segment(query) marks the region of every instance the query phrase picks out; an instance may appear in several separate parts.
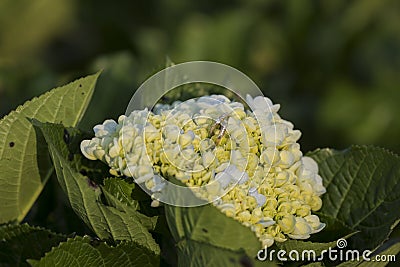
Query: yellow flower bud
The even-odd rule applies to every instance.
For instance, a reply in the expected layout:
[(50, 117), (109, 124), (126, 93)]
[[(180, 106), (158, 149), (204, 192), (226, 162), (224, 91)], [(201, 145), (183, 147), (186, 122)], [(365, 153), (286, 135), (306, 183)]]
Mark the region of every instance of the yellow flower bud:
[(201, 178), (202, 181), (206, 183), (207, 182), (212, 178), (213, 178), (213, 172), (211, 171), (207, 171)]
[(280, 159), (280, 155), (279, 151), (273, 148), (267, 148), (261, 153), (260, 158), (260, 163), (269, 166), (275, 165)]
[(189, 133), (187, 133), (179, 135), (179, 137), (178, 141), (181, 147), (183, 148), (190, 144), (193, 140), (194, 136), (193, 135)]
[(248, 162), (246, 168), (246, 170), (252, 170), (256, 169), (256, 168), (258, 164), (258, 157), (254, 154), (249, 153), (248, 156)]
[(293, 212), (293, 209), (290, 202), (285, 202), (281, 203), (278, 207), (278, 212), (282, 212), (290, 214)]
[(318, 211), (322, 206), (322, 202), (321, 198), (317, 196), (313, 196), (311, 200), (311, 206), (310, 204), (312, 211)]
[(247, 196), (246, 199), (247, 207), (250, 209), (255, 209), (253, 208), (257, 207), (257, 201), (254, 197), (250, 196)]
[(224, 213), (229, 217), (234, 217), (236, 212), (235, 211), (235, 206), (232, 204), (224, 204), (219, 207), (223, 213)]
[(177, 171), (175, 175), (175, 179), (176, 178), (182, 182), (186, 182), (190, 180), (189, 179), (192, 177), (189, 174), (183, 171)]
[(310, 226), (312, 229), (312, 233), (316, 233), (322, 230), (325, 226), (325, 224), (320, 222), (319, 217), (315, 215), (309, 215), (304, 218)]
[(212, 151), (208, 151), (202, 154), (202, 162), (204, 167), (207, 167), (212, 164), (215, 160), (216, 159), (214, 153), (210, 152)]
[(258, 191), (262, 194), (266, 196), (275, 196), (275, 194), (274, 190), (271, 186), (271, 185), (264, 183), (259, 187)]
[(263, 212), (263, 216), (266, 217), (274, 218), (276, 214), (277, 213), (275, 209), (273, 210), (264, 209)]
[(115, 145), (111, 147), (109, 151), (109, 154), (111, 158), (115, 158), (119, 156), (120, 154), (121, 148), (117, 145)]
[(279, 166), (285, 168), (290, 167), (294, 162), (295, 158), (293, 154), (289, 151), (284, 150), (280, 152), (280, 159)]
[(296, 209), (296, 214), (301, 217), (305, 217), (309, 215), (310, 215), (311, 211), (311, 210), (310, 206), (309, 206), (305, 204), (303, 204), (303, 205)]
[(262, 244), (263, 247), (269, 247), (273, 245), (274, 241), (274, 237), (272, 235), (268, 234), (263, 234), (260, 238), (260, 240)]
[(296, 222), (296, 220), (294, 216), (290, 214), (287, 214), (284, 216), (279, 220), (278, 219), (278, 224), (283, 232), (286, 233), (290, 233), (294, 230)]
[(277, 224), (275, 224), (271, 226), (266, 229), (266, 233), (274, 237), (277, 235), (281, 232), (281, 227)]
[(199, 116), (194, 119), (196, 120), (194, 120), (197, 125), (203, 125), (208, 124), (209, 120), (209, 118), (207, 117), (203, 117)]
[(103, 159), (105, 155), (105, 151), (102, 149), (97, 149), (93, 151), (93, 156), (94, 154), (96, 160), (97, 159), (103, 160)]
[(278, 205), (278, 200), (277, 202), (276, 198), (270, 197), (266, 199), (266, 202), (264, 206), (264, 209), (276, 210), (276, 209)]
[(145, 127), (144, 132), (146, 142), (151, 142), (157, 139), (158, 138), (160, 138), (160, 134), (159, 131), (152, 125), (150, 124)]
[(289, 178), (289, 174), (285, 172), (281, 172), (277, 174), (274, 180), (275, 184), (275, 186), (280, 187), (287, 183), (287, 182)]
[(118, 172), (114, 169), (110, 169), (109, 172), (111, 175), (115, 176), (119, 176)]
[(249, 211), (247, 210), (241, 212), (237, 215), (237, 219), (242, 222), (245, 222), (250, 221), (251, 217), (251, 215)]
[(251, 213), (251, 223), (255, 224), (259, 222), (262, 218), (263, 216), (262, 211), (260, 207), (258, 207), (254, 209), (253, 210)]
[(221, 189), (220, 184), (221, 183), (219, 183), (215, 181), (212, 182), (208, 184), (207, 183), (206, 189), (208, 193), (212, 196), (217, 196)]
[(148, 189), (152, 189), (155, 185), (154, 181), (152, 180), (154, 179), (149, 179), (151, 180), (147, 180), (145, 183), (145, 184)]
[(235, 119), (239, 119), (241, 120), (246, 117), (246, 114), (243, 110), (239, 109), (235, 109), (233, 115), (237, 118)]
[(175, 176), (177, 172), (177, 169), (174, 167), (168, 167), (166, 171), (167, 175), (170, 176)]
[(295, 217), (296, 219), (296, 221), (294, 229), (289, 233), (288, 234), (289, 237), (296, 239), (305, 239), (309, 238), (312, 231), (312, 229), (311, 227), (304, 218), (299, 217)]

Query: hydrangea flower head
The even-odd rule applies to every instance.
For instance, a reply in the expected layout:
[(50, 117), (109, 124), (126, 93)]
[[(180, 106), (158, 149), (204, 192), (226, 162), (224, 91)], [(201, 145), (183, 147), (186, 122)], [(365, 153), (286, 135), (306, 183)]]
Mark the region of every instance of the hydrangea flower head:
[[(211, 95), (169, 105), (158, 104), (151, 110), (134, 111), (128, 116), (120, 116), (118, 121), (107, 120), (102, 124), (94, 127), (95, 136), (90, 140), (84, 140), (81, 144), (82, 153), (89, 159), (102, 161), (108, 164), (111, 175), (134, 177), (136, 183), (143, 184), (154, 194), (163, 190), (166, 182), (163, 178), (174, 177), (191, 188), (198, 188), (207, 184), (206, 191), (193, 190), (198, 196), (211, 201), (221, 212), (251, 228), (264, 246), (270, 246), (275, 242), (283, 242), (289, 238), (296, 239), (308, 239), (310, 235), (321, 231), (325, 226), (313, 212), (319, 210), (322, 205), (321, 197), (326, 191), (318, 174), (318, 166), (314, 160), (303, 155), (297, 142), (301, 135), (300, 131), (294, 129), (293, 124), (282, 119), (278, 113), (280, 106), (265, 97), (246, 97), (247, 109), (242, 103), (233, 101), (222, 95)], [(158, 206), (159, 202), (155, 199), (151, 206)]]

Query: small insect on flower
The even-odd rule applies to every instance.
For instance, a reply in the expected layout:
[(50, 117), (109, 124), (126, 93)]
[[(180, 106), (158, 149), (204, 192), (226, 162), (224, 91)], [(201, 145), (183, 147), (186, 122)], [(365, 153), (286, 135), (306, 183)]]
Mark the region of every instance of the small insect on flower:
[(215, 131), (219, 128), (220, 131), (219, 132), (217, 136), (217, 142), (215, 143), (219, 144), (221, 140), (224, 136), (227, 129), (226, 122), (230, 115), (230, 113), (225, 113), (219, 117), (211, 127), (209, 133), (209, 135), (210, 137), (215, 135)]

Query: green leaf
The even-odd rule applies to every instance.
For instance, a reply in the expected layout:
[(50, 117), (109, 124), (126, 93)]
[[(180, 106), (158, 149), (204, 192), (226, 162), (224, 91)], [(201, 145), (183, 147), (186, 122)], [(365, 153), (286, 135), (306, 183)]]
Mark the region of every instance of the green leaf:
[(322, 221), (327, 222), (327, 226), (323, 232), (330, 233), (330, 238), (338, 238), (345, 231), (351, 232), (361, 231), (350, 239), (355, 249), (373, 249), (380, 245), (388, 236), (400, 218), (400, 185), (399, 181), (400, 173), (400, 160), (398, 156), (381, 148), (366, 146), (355, 146), (343, 151), (337, 151), (329, 149), (318, 149), (309, 155), (317, 161), (324, 184), (328, 192), (322, 196), (323, 205), (319, 213)]
[(30, 265), (39, 267), (42, 266), (91, 266), (95, 267), (100, 266), (141, 266), (148, 267), (159, 266), (159, 257), (153, 252), (142, 246), (133, 242), (123, 242), (114, 247), (110, 246), (103, 242), (86, 237), (76, 237), (60, 244), (59, 246), (54, 248), (38, 261), (29, 260)]
[(0, 266), (28, 266), (26, 259), (39, 259), (54, 246), (58, 245), (62, 241), (66, 240), (66, 236), (59, 234), (52, 233), (51, 231), (42, 228), (29, 226), (28, 224), (24, 224), (20, 225), (5, 225), (0, 227)]
[(65, 86), (54, 89), (42, 95), (27, 102), (0, 120), (0, 224), (15, 220), (20, 221), (24, 218), (40, 193), (53, 170), (50, 161), (45, 144), (26, 118), (34, 118), (46, 122), (53, 122), (62, 123), (67, 126), (73, 126), (77, 125), (84, 113), (92, 96), (99, 73), (78, 80)]
[(179, 242), (180, 240), (184, 239), (207, 243), (219, 247), (236, 251), (242, 249), (249, 255), (256, 255), (261, 248), (261, 244), (256, 236), (250, 229), (239, 222), (225, 215), (215, 207), (209, 204), (201, 207), (178, 207), (167, 205), (165, 206), (167, 222), (175, 241)]
[(144, 226), (149, 230), (154, 230), (156, 226), (158, 218), (158, 216), (148, 217), (143, 214), (135, 211), (139, 209), (139, 203), (131, 198), (132, 191), (135, 187), (134, 183), (130, 184), (122, 179), (118, 178), (108, 178), (104, 180), (104, 186), (101, 186), (104, 195), (106, 199), (108, 205), (128, 214), (132, 217), (134, 217)]
[[(87, 177), (79, 173), (77, 169), (72, 166), (72, 162), (68, 160), (69, 150), (62, 137), (64, 132), (64, 127), (61, 125), (50, 124), (48, 123), (44, 124), (37, 121), (32, 122), (40, 128), (48, 144), (49, 149), (60, 185), (66, 193), (73, 209), (77, 214), (101, 239), (110, 240), (125, 240), (134, 241), (158, 254), (159, 254), (159, 247), (156, 243), (151, 235), (148, 231), (149, 225), (144, 225), (141, 223), (148, 224), (152, 221), (145, 216), (139, 213), (133, 208), (122, 210), (106, 205), (101, 202), (101, 188)], [(73, 130), (69, 129), (69, 134), (74, 135)]]
[(104, 185), (102, 186), (103, 192), (106, 198), (108, 204), (116, 207), (117, 208), (119, 207), (123, 209), (127, 206), (131, 207), (136, 210), (139, 208), (139, 202), (132, 199), (131, 194), (135, 187), (135, 183), (128, 183), (126, 180), (118, 178), (108, 178), (104, 180)]
[[(256, 257), (257, 253), (261, 248), (261, 244), (256, 235), (252, 232), (250, 228), (243, 225), (239, 222), (227, 216), (211, 204), (195, 207), (182, 207), (165, 205), (165, 214), (168, 226), (170, 230), (171, 234), (178, 245), (186, 242), (192, 244), (191, 242), (200, 243), (204, 243), (214, 247), (232, 251), (241, 251), (241, 254), (246, 254), (252, 258)], [(172, 190), (165, 193), (172, 199), (177, 200), (183, 198), (176, 191)], [(186, 248), (185, 253), (189, 256), (196, 253), (200, 254), (203, 252), (196, 252), (197, 248), (193, 245)], [(180, 182), (172, 177), (169, 180), (179, 185), (183, 185)], [(195, 194), (191, 195), (185, 194), (184, 197), (195, 198)]]
[(235, 251), (214, 246), (210, 244), (191, 240), (181, 240), (178, 244), (178, 266), (187, 267), (201, 267), (205, 266), (209, 267), (232, 266), (236, 266), (240, 267), (247, 266), (279, 266), (273, 262), (267, 262), (269, 261), (262, 262), (257, 260), (255, 255), (250, 257), (242, 250)]

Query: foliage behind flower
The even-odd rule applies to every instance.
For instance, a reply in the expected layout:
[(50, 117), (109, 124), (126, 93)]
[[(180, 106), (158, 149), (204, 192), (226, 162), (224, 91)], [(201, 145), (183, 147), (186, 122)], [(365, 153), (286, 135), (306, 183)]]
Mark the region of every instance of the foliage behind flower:
[[(81, 144), (82, 153), (91, 160), (101, 160), (108, 164), (112, 175), (134, 177), (136, 183), (142, 184), (155, 195), (163, 190), (166, 182), (163, 178), (175, 177), (197, 192), (199, 187), (208, 185), (198, 196), (209, 200), (224, 213), (252, 229), (264, 246), (271, 246), (275, 241), (284, 242), (287, 238), (306, 239), (312, 234), (321, 231), (325, 226), (313, 212), (319, 210), (322, 204), (320, 196), (325, 192), (317, 165), (313, 159), (303, 156), (297, 141), (300, 137), (300, 131), (293, 129), (293, 124), (280, 118), (278, 112), (280, 105), (273, 105), (269, 98), (247, 96), (246, 100), (251, 110), (244, 107), (242, 103), (231, 101), (223, 95), (211, 95), (169, 105), (156, 105), (152, 111), (145, 110), (134, 111), (128, 116), (121, 115), (117, 122), (108, 119), (102, 124), (94, 127), (95, 137), (90, 140), (84, 140)], [(159, 206), (158, 201), (154, 199), (152, 206)]]

